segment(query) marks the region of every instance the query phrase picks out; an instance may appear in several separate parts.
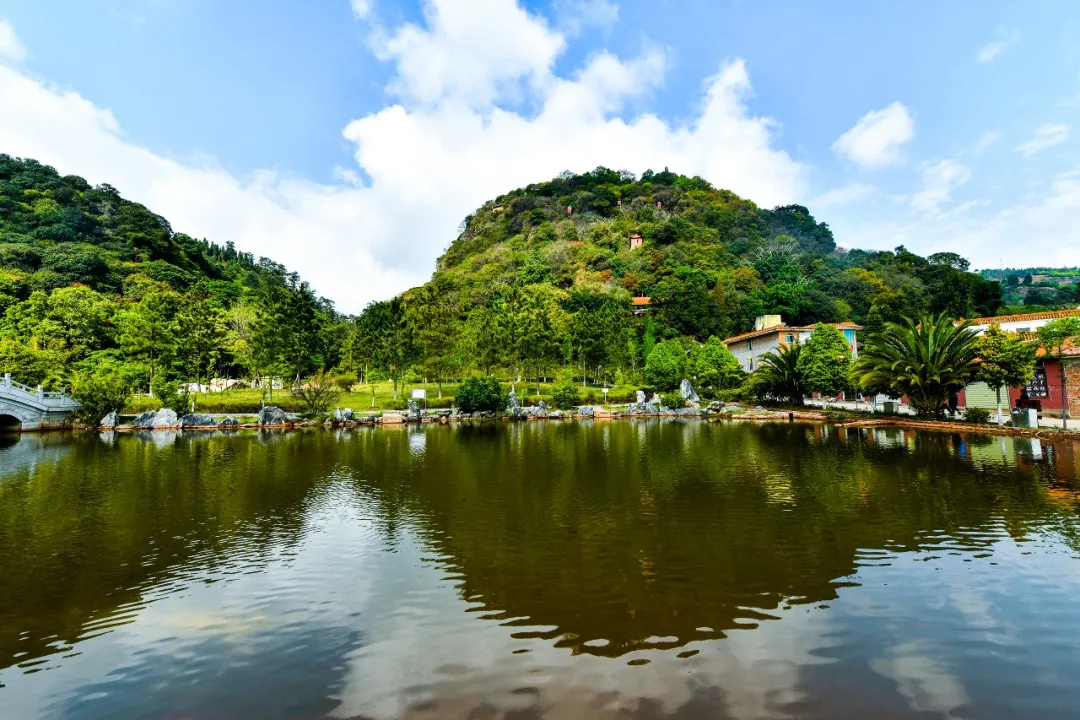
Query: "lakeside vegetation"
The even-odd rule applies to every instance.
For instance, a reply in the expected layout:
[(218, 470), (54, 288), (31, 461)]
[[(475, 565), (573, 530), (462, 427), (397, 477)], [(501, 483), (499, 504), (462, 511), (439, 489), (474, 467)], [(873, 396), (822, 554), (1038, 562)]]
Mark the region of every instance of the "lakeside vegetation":
[[(670, 394), (685, 376), (693, 379), (704, 399), (801, 399), (803, 392), (836, 393), (862, 383), (866, 390), (885, 387), (879, 380), (866, 384), (853, 375), (848, 344), (827, 323), (851, 321), (864, 325), (868, 339), (887, 335), (888, 321), (918, 317), (957, 318), (994, 315), (1004, 307), (1008, 284), (969, 271), (968, 261), (951, 252), (921, 257), (904, 249), (869, 251), (839, 248), (829, 227), (800, 205), (766, 209), (697, 178), (650, 170), (639, 177), (603, 168), (580, 175), (567, 174), (499, 196), (467, 217), (429, 282), (388, 300), (370, 303), (358, 316), (343, 315), (298, 277), (273, 261), (173, 231), (167, 221), (106, 185), (96, 187), (31, 160), (0, 155), (0, 370), (27, 384), (74, 391), (91, 423), (102, 410), (164, 405), (183, 410), (250, 412), (265, 403), (325, 411), (328, 401), (358, 409), (375, 408), (401, 408), (404, 388), (427, 387), (429, 407), (450, 403), (463, 379), (494, 374), (507, 387), (556, 405), (601, 400), (600, 386), (612, 387), (609, 399), (632, 400), (636, 389)], [(765, 364), (765, 370), (748, 379), (720, 340), (751, 328), (755, 316), (771, 314), (797, 325), (819, 325), (806, 345)], [(241, 379), (250, 389), (187, 396), (183, 387), (215, 378)], [(287, 389), (257, 388), (278, 377)]]

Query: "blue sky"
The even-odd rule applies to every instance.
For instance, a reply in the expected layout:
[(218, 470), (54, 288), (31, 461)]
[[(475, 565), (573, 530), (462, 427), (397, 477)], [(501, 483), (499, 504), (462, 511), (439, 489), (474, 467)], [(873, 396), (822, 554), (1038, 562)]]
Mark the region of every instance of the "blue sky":
[(503, 190), (568, 169), (585, 170), (599, 164), (640, 172), (650, 165), (700, 175), (765, 205), (799, 201), (834, 228), (841, 245), (890, 248), (902, 243), (920, 252), (954, 249), (984, 267), (1033, 262), (1080, 263), (1080, 160), (1075, 135), (1080, 113), (1080, 6), (1074, 2), (812, 3), (790, 1), (432, 0), (213, 1), (209, 0), (0, 0), (0, 58), (5, 96), (16, 100), (0, 111), (0, 152), (32, 156), (95, 182), (109, 182), (173, 220), (178, 229), (239, 245), (297, 268), (347, 311), (425, 279), (465, 213)]

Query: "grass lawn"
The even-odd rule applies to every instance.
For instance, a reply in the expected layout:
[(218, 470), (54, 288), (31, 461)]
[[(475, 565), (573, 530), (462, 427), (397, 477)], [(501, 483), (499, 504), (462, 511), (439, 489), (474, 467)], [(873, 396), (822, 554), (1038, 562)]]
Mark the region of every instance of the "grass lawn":
[[(343, 408), (350, 408), (357, 412), (401, 409), (413, 389), (422, 388), (427, 390), (427, 408), (451, 407), (457, 387), (457, 383), (443, 383), (441, 401), (438, 396), (438, 387), (435, 383), (398, 385), (398, 402), (394, 401), (392, 382), (375, 383), (373, 396), (371, 385), (354, 386), (352, 392), (342, 393), (333, 406)], [(264, 404), (278, 406), (290, 412), (303, 412), (307, 409), (300, 400), (287, 390), (274, 390), (272, 403), (265, 391), (250, 389), (236, 389), (218, 393), (194, 394), (195, 411), (209, 414), (226, 413), (254, 413)], [(536, 383), (516, 382), (516, 392), (520, 402), (525, 405), (534, 404), (541, 398), (550, 406), (553, 383), (541, 383), (538, 397)], [(123, 412), (130, 414), (159, 409), (160, 403), (154, 398), (139, 396), (131, 399)], [(600, 404), (605, 399), (600, 386), (579, 388), (583, 403)], [(637, 388), (632, 386), (617, 386), (610, 389), (609, 397), (612, 402), (625, 402), (633, 396)], [(502, 382), (503, 390), (507, 393), (512, 386), (509, 382)]]

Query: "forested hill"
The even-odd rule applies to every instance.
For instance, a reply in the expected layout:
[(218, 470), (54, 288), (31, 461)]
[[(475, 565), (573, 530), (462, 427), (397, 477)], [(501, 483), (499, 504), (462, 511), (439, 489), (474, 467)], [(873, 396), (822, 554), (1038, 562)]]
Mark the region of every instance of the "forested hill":
[[(1002, 304), (1001, 284), (967, 271), (969, 262), (955, 253), (938, 253), (925, 259), (900, 247), (891, 252), (840, 249), (828, 225), (817, 220), (807, 208), (795, 205), (765, 209), (703, 180), (668, 172), (646, 172), (639, 180), (628, 173), (599, 168), (591, 173), (563, 176), (504, 194), (466, 218), (460, 235), (439, 260), (433, 281), (440, 291), (458, 297), (465, 308), (485, 304), (511, 288), (546, 284), (568, 292), (566, 301), (572, 306), (585, 295), (650, 296), (654, 307), (650, 314), (666, 334), (688, 336), (701, 340), (712, 335), (727, 336), (750, 329), (755, 315), (780, 313), (786, 322), (804, 324), (850, 320), (872, 325), (904, 315), (944, 311), (955, 317), (992, 316)], [(633, 236), (641, 236), (641, 246), (630, 249)]]
[(30, 159), (17, 159), (0, 153), (0, 292), (10, 298), (24, 299), (33, 290), (49, 291), (79, 283), (101, 293), (124, 294), (125, 286), (144, 281), (160, 283), (182, 293), (202, 281), (228, 294), (234, 295), (236, 282), (254, 284), (260, 269), (251, 255), (237, 252), (230, 241), (221, 246), (173, 231), (168, 221), (140, 204), (123, 199), (115, 188), (108, 185), (92, 187), (80, 176), (61, 176), (55, 169)]
[(238, 252), (227, 238), (222, 246), (173, 231), (168, 221), (140, 204), (126, 200), (108, 184), (94, 187), (78, 176), (64, 176), (39, 162), (0, 154), (0, 372), (12, 372), (20, 382), (65, 388), (78, 376), (108, 365), (112, 370), (102, 376), (121, 376), (134, 387), (147, 388), (156, 382), (175, 382), (226, 375), (297, 374), (338, 365), (348, 322), (294, 274), (270, 260)]

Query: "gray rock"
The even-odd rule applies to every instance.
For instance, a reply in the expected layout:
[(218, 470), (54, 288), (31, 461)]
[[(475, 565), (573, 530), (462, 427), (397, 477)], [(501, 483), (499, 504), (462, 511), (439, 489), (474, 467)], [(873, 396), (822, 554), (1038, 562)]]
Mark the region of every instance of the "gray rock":
[(555, 410), (548, 414), (548, 419), (560, 419), (564, 417), (563, 411), (559, 410)]
[(355, 419), (354, 411), (350, 408), (340, 409), (335, 409), (332, 417), (334, 422), (353, 422)]
[(179, 427), (183, 428), (192, 427), (208, 427), (218, 425), (212, 416), (205, 414), (186, 414), (179, 419)]
[(539, 409), (546, 412), (549, 408), (543, 400), (540, 400), (538, 404)]
[(592, 406), (584, 405), (579, 407), (577, 412), (578, 416), (583, 417), (592, 417), (594, 414), (594, 409)]
[(163, 408), (155, 413), (151, 423), (151, 427), (156, 429), (175, 428), (179, 426), (179, 420), (176, 412), (167, 408)]
[(742, 410), (742, 408), (735, 406), (727, 406), (723, 408), (723, 413), (728, 414), (736, 413)]
[(359, 417), (357, 421), (361, 424), (366, 425), (375, 425), (375, 416), (371, 415), (365, 415)]
[(138, 415), (133, 422), (134, 427), (141, 429), (149, 429), (153, 426), (153, 422), (157, 412), (151, 411), (147, 411)]
[(699, 396), (694, 390), (689, 380), (684, 378), (681, 382), (679, 392), (682, 397), (689, 402), (699, 402), (700, 400)]
[(109, 413), (100, 421), (99, 425), (101, 428), (114, 429), (118, 424), (118, 413), (114, 411)]
[(646, 396), (644, 391), (638, 390), (636, 393), (636, 405), (642, 405), (646, 403)]
[(260, 425), (283, 425), (290, 421), (291, 416), (279, 407), (273, 406), (266, 406), (261, 408), (258, 414), (258, 420)]
[(511, 390), (507, 397), (506, 406), (506, 411), (512, 414), (516, 413), (521, 406), (517, 398), (515, 391)]
[(240, 425), (239, 420), (233, 417), (227, 417), (223, 419), (218, 423), (218, 427), (235, 427)]
[(410, 399), (408, 402), (409, 415), (409, 419), (415, 420), (419, 420), (421, 416), (421, 412), (418, 403)]

